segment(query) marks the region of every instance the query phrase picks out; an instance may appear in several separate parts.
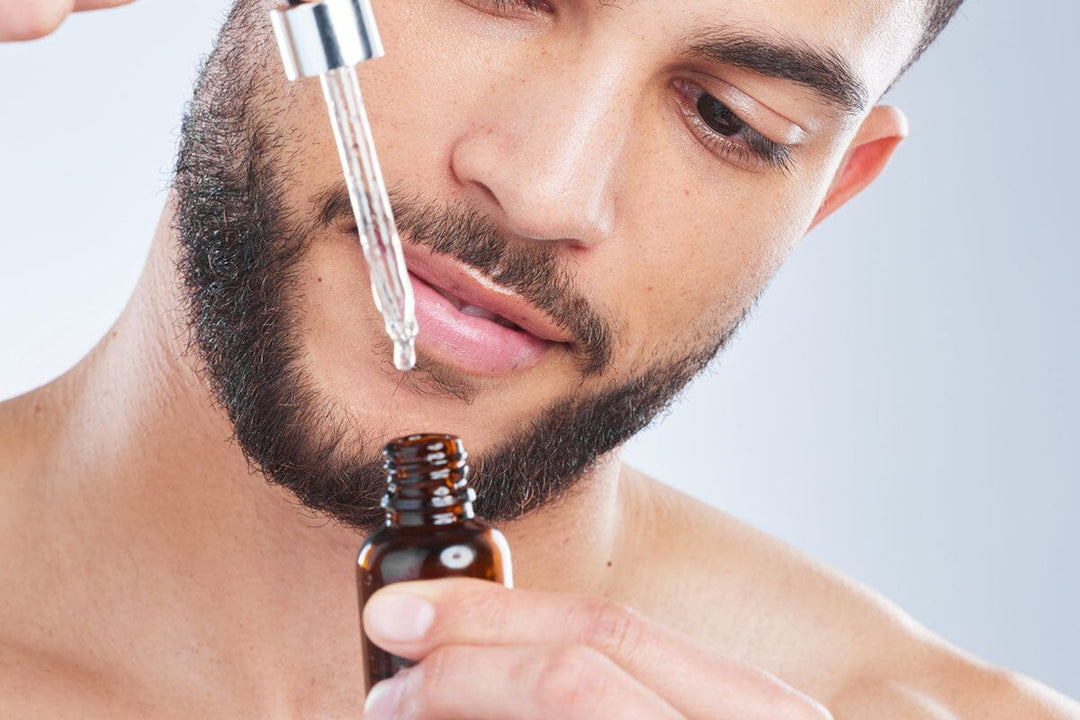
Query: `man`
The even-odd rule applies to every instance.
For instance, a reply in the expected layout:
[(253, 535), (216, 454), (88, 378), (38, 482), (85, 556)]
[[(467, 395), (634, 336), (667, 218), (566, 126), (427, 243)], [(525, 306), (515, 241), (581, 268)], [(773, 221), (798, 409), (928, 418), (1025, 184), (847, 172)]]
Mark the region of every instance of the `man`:
[[(136, 293), (109, 335), (73, 370), (48, 386), (0, 405), (0, 555), (7, 583), (0, 609), (0, 717), (364, 717), (372, 718), (1076, 718), (1080, 708), (1044, 687), (973, 660), (936, 638), (880, 598), (755, 531), (622, 465), (618, 450), (721, 348), (772, 274), (804, 233), (875, 179), (905, 133), (903, 115), (875, 101), (942, 28), (959, 3), (942, 0), (783, 0), (774, 4), (734, 0), (399, 0), (375, 5), (390, 55), (359, 70), (414, 279), (421, 328), (417, 371), (397, 373), (375, 309), (317, 87), (286, 83), (260, 0), (239, 0), (207, 62), (184, 126), (176, 180)], [(385, 440), (416, 431), (451, 431), (472, 449), (482, 512), (500, 524), (513, 548), (517, 590), (463, 581), (393, 586), (371, 600), (363, 620), (375, 642), (420, 664), (364, 697), (352, 562), (363, 536), (379, 521), (378, 449)], [(45, 34), (71, 7), (0, 6), (0, 36), (16, 39)]]

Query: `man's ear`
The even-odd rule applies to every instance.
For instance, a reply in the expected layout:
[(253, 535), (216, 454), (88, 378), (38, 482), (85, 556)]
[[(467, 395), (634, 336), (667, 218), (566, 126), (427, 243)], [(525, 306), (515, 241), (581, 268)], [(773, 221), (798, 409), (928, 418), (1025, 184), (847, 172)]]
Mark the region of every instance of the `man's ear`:
[(868, 186), (882, 171), (899, 143), (907, 136), (908, 128), (906, 117), (899, 108), (880, 105), (873, 108), (864, 120), (842, 161), (824, 200), (810, 226), (812, 228)]

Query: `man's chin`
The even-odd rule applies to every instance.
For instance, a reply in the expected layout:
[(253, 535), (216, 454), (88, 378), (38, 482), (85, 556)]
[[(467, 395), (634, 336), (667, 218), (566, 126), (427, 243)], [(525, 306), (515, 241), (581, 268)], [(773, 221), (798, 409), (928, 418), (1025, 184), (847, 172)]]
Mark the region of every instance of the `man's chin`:
[(402, 388), (421, 396), (449, 400), (457, 400), (467, 405), (472, 405), (480, 394), (485, 390), (485, 385), (490, 386), (492, 382), (463, 371), (441, 360), (433, 354), (418, 347), (416, 365), (412, 371), (403, 374), (401, 381)]
[(291, 368), (299, 385), (315, 389), (311, 404), (322, 409), (316, 415), (325, 419), (324, 432), (332, 425), (343, 432), (342, 452), (377, 452), (384, 444), (397, 437), (424, 432), (446, 432), (462, 436), (472, 450), (485, 450), (505, 440), (498, 428), (517, 427), (542, 411), (547, 402), (537, 397), (537, 390), (527, 378), (517, 376), (494, 378), (479, 376), (457, 368), (418, 346), (416, 367), (403, 373), (393, 366), (391, 341), (372, 327), (365, 350), (349, 352), (344, 345), (365, 346), (361, 338), (345, 344), (342, 337), (304, 353), (305, 359)]

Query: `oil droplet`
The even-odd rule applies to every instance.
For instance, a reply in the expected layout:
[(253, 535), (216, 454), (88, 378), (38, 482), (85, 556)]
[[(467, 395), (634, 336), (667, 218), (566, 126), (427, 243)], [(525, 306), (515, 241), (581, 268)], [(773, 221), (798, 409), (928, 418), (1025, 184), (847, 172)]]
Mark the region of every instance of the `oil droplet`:
[(408, 371), (414, 368), (416, 362), (415, 341), (411, 338), (406, 340), (396, 340), (394, 344), (394, 362), (397, 369), (403, 371)]

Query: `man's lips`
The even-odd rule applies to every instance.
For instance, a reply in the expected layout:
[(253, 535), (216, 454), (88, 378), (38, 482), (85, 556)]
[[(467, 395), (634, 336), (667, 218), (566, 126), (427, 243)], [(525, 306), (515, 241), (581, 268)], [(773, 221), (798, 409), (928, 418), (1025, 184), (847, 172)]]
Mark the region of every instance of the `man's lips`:
[(415, 250), (407, 245), (404, 251), (407, 266), (410, 273), (447, 297), (463, 312), (479, 317), (496, 316), (519, 329), (538, 339), (556, 343), (569, 343), (572, 339), (568, 333), (557, 325), (553, 319), (513, 291), (498, 284), (476, 270), (449, 257)]
[(556, 325), (553, 320), (515, 293), (451, 258), (406, 248), (406, 259), (413, 285), (420, 334), (417, 341), (421, 347), (463, 369), (482, 374), (502, 374), (527, 369), (537, 364), (555, 344), (570, 342), (570, 336)]

